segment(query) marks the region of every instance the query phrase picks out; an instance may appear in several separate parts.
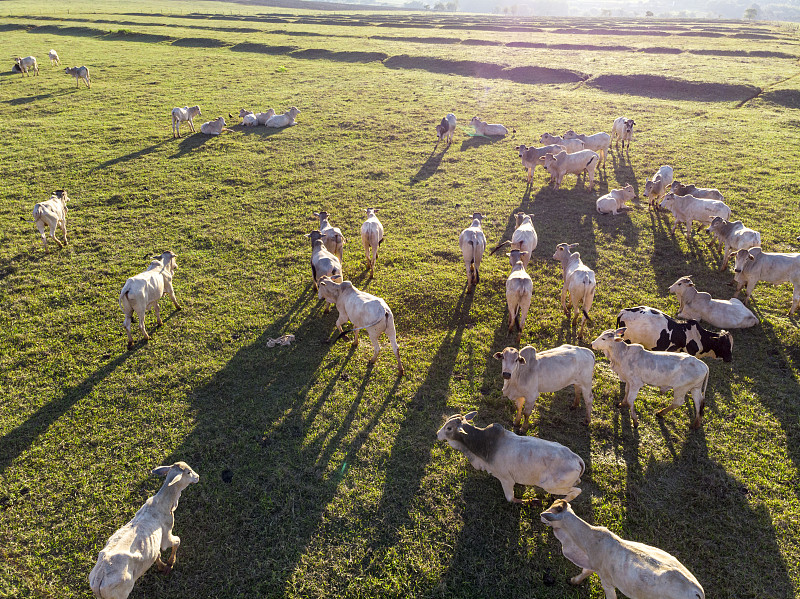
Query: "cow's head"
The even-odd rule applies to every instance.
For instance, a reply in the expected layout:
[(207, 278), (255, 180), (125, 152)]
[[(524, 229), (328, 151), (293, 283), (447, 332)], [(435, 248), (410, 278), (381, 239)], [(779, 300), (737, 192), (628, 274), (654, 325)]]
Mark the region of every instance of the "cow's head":
[(437, 433), (437, 440), (457, 441), (459, 435), (466, 434), (463, 428), (463, 425), (472, 420), (473, 420), (477, 413), (475, 410), (464, 415), (456, 414), (449, 417)]
[(469, 216), (467, 217), (474, 222), (476, 220), (480, 223), (481, 223), (483, 218), (484, 218), (482, 214), (478, 212), (476, 212)]
[(366, 208), (365, 211), (367, 214), (368, 219), (369, 217), (376, 216), (379, 210), (378, 208)]
[(624, 342), (623, 336), (626, 330), (626, 326), (618, 329), (609, 329), (600, 334), (591, 344), (592, 349), (603, 351), (606, 356), (608, 356), (608, 352), (612, 349), (614, 343)]
[(540, 143), (546, 144), (550, 144), (557, 140), (549, 133), (545, 133), (541, 135), (540, 139)]
[(572, 251), (580, 244), (576, 243), (571, 244), (563, 243), (558, 244), (555, 252), (552, 259), (562, 262), (569, 260), (572, 254)]
[(517, 150), (520, 157), (523, 158), (528, 149), (526, 145), (522, 144), (520, 145), (515, 147), (515, 150)]
[(674, 193), (668, 191), (665, 195), (659, 205), (661, 209), (668, 210), (673, 203), (676, 197)]
[(313, 216), (318, 218), (321, 224), (328, 219), (328, 213), (324, 211), (319, 211), (321, 212), (313, 212), (312, 214)]
[(343, 283), (335, 281), (330, 276), (323, 276), (318, 282), (318, 298), (329, 302), (335, 304), (340, 294)]
[(718, 233), (728, 224), (726, 220), (719, 216), (715, 216), (712, 220), (708, 228), (709, 232), (714, 233)]
[(563, 520), (571, 516), (576, 517), (568, 502), (562, 499), (557, 499), (548, 509), (540, 514), (541, 520), (545, 525), (554, 528), (559, 528), (562, 524)]
[(530, 252), (524, 251), (517, 249), (512, 249), (510, 253), (506, 253), (510, 260), (510, 264), (513, 269), (518, 263), (522, 264), (525, 258), (530, 255)]
[[(522, 356), (520, 351), (512, 347), (507, 347), (501, 352), (497, 352), (493, 355), (494, 359), (502, 361), (502, 377), (507, 380), (511, 378), (513, 373), (519, 366), (521, 364), (523, 365), (527, 363), (526, 358)], [(535, 356), (535, 349), (531, 347), (534, 352)]]
[(668, 291), (680, 297), (688, 288), (694, 288), (694, 284), (689, 276), (684, 276), (679, 279), (669, 287)]
[(741, 249), (736, 253), (734, 269), (735, 273), (741, 273), (748, 268), (748, 267), (756, 258), (761, 252), (761, 248), (752, 248), (748, 250)]
[(561, 137), (566, 140), (571, 139), (579, 139), (579, 135), (573, 130), (568, 130), (570, 131), (565, 132)]
[(532, 217), (533, 219), (534, 214), (526, 214), (523, 210), (514, 215), (515, 219), (515, 228), (519, 228), (525, 221), (526, 219), (532, 222)]

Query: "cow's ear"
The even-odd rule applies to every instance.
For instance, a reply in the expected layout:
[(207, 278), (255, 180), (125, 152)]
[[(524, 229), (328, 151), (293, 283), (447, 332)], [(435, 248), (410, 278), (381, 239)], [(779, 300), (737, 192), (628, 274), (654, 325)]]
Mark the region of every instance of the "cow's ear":
[(475, 417), (477, 415), (477, 411), (472, 411), (464, 415), (464, 419), (468, 421), (472, 421)]
[(526, 364), (526, 360), (524, 357), (520, 355), (517, 360), (518, 362), (522, 364)]
[(493, 354), (493, 358), (497, 360), (502, 360), (503, 356), (503, 354), (502, 353), (498, 351)]

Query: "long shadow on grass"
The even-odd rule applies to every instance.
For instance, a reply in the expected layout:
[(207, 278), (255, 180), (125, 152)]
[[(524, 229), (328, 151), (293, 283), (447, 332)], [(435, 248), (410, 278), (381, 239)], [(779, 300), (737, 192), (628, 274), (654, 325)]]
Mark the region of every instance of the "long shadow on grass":
[[(77, 384), (68, 388), (56, 399), (45, 404), (28, 417), (26, 421), (4, 435), (0, 439), (0, 473), (4, 472), (11, 464), (17, 458), (36, 441), (38, 437), (47, 431), (50, 426), (112, 373), (132, 355), (132, 351), (127, 351), (106, 364)], [(141, 343), (134, 347), (142, 347)]]
[(183, 137), (178, 146), (178, 151), (169, 157), (172, 159), (181, 157), (199, 148), (215, 136), (207, 135), (202, 133), (198, 132), (186, 137)]
[(636, 196), (639, 196), (639, 189), (637, 179), (631, 163), (627, 149), (623, 151), (618, 150), (614, 152), (608, 151), (612, 160), (612, 166), (615, 178), (620, 185), (624, 187), (628, 184), (632, 184)]
[(76, 88), (69, 87), (69, 88), (55, 92), (40, 94), (31, 96), (19, 97), (4, 101), (4, 103), (14, 106), (36, 102), (44, 99), (78, 92)]
[(752, 509), (748, 500), (749, 490), (709, 456), (704, 433), (700, 430), (688, 434), (676, 458), (670, 461), (658, 462), (651, 458), (646, 464), (640, 464), (638, 451), (625, 451), (628, 473), (624, 502), (626, 507), (623, 537), (658, 547), (676, 556), (697, 578), (704, 588), (707, 597), (769, 597), (775, 599), (794, 596), (794, 590), (767, 509)]
[(420, 168), (417, 173), (410, 178), (410, 184), (413, 185), (432, 176), (438, 169), (443, 158), (449, 147), (446, 143), (443, 148), (438, 154), (435, 147), (424, 164)]
[(110, 167), (117, 164), (134, 160), (153, 153), (165, 144), (170, 142), (172, 139), (164, 139), (162, 141), (147, 147), (106, 161), (96, 166), (91, 170), (97, 170)]
[[(213, 587), (219, 596), (282, 596), (319, 528), (327, 522), (326, 511), (352, 465), (359, 463), (360, 451), (389, 407), (397, 404), (400, 380), (390, 368), (395, 383), (387, 388), (385, 375), (376, 376), (376, 370), (389, 363), (385, 347), (376, 367), (367, 365), (363, 340), (359, 351), (342, 342), (331, 344), (336, 314), (321, 315), (322, 303), (313, 304), (314, 290), (309, 284), (281, 318), (272, 323), (256, 341), (238, 351), (221, 371), (189, 395), (196, 427), (169, 459), (184, 459), (202, 475), (199, 493), (187, 494), (181, 503), (184, 564), (192, 563), (165, 586), (157, 575), (145, 576), (131, 597), (167, 596), (186, 597), (198, 588)], [(287, 332), (295, 334), (295, 342), (289, 346), (268, 348), (267, 340)], [(369, 402), (369, 415), (354, 424)]]

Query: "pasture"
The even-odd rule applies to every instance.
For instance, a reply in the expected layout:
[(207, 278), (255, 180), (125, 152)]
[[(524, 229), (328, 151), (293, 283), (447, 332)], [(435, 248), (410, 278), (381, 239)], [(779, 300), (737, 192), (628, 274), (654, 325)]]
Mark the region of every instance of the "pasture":
[[(721, 189), (736, 218), (760, 232), (765, 251), (798, 252), (800, 36), (779, 24), (650, 20), (492, 19), (470, 15), (323, 13), (228, 5), (71, 3), (69, 12), (17, 1), (3, 3), (0, 30), (6, 54), (38, 57), (41, 76), (0, 75), (0, 174), (0, 597), (91, 597), (87, 577), (102, 546), (161, 485), (150, 469), (184, 459), (201, 477), (181, 498), (174, 531), (182, 540), (176, 569), (168, 578), (150, 570), (130, 597), (603, 597), (597, 576), (574, 588), (567, 581), (578, 572), (538, 516), (553, 500), (522, 507), (505, 502), (499, 483), (434, 436), (446, 415), (478, 409), (477, 424), (511, 426), (512, 404), (502, 396), (500, 365), (490, 356), (512, 343), (505, 318), (506, 257), (486, 255), (476, 292), (467, 295), (457, 236), (479, 210), (490, 249), (511, 236), (516, 210), (532, 212), (540, 243), (529, 266), (535, 294), (522, 342), (543, 349), (576, 340), (560, 308), (561, 272), (552, 255), (558, 242), (574, 243), (599, 280), (587, 343), (613, 325), (620, 308), (646, 304), (675, 315), (679, 304), (666, 288), (689, 273), (699, 289), (729, 299), (733, 271), (723, 272), (705, 233), (669, 235), (673, 217), (638, 203), (625, 215), (601, 216), (594, 210), (597, 195), (631, 182), (638, 193), (661, 164), (671, 164), (680, 181)], [(638, 395), (639, 429), (616, 406), (621, 388), (606, 359), (596, 353), (594, 416), (588, 428), (570, 408), (571, 388), (539, 398), (529, 434), (560, 442), (582, 456), (588, 468), (573, 508), (585, 520), (676, 555), (713, 598), (785, 598), (800, 595), (800, 319), (788, 316), (792, 288), (760, 283), (750, 304), (762, 323), (734, 333), (733, 363), (705, 360), (711, 369), (703, 429), (691, 432), (689, 405), (658, 419), (652, 414), (670, 401), (648, 386)], [(365, 335), (358, 349), (334, 338), (336, 310), (325, 316), (311, 284), (309, 234), (322, 208), (345, 235), (344, 278), (386, 300), (393, 310), (406, 374), (400, 379), (386, 339), (375, 367)], [(541, 133), (608, 131), (618, 115), (637, 121), (630, 153), (612, 152), (594, 193), (567, 177), (557, 192), (540, 168), (529, 187), (514, 145), (537, 145)], [(125, 281), (167, 248), (178, 254), (174, 286), (182, 311), (162, 299), (163, 327), (148, 314), (149, 344), (134, 327), (135, 346), (128, 352), (118, 296)], [(69, 192), (68, 246), (44, 251), (29, 214), (57, 188)], [(203, 109), (194, 126), (224, 114), (233, 134), (171, 138), (170, 110), (188, 104)], [(378, 206), (386, 236), (372, 281), (365, 270), (358, 229), (369, 206)], [(299, 107), (296, 127), (242, 129), (229, 112)], [(515, 131), (500, 141), (469, 135), (465, 127), (474, 114)], [(460, 119), (454, 144), (435, 148), (434, 127), (448, 111)], [(88, 65), (93, 88), (77, 87), (63, 66)], [(297, 336), (294, 345), (269, 348), (266, 342), (287, 332)], [(50, 67), (48, 49), (58, 50), (62, 68)]]

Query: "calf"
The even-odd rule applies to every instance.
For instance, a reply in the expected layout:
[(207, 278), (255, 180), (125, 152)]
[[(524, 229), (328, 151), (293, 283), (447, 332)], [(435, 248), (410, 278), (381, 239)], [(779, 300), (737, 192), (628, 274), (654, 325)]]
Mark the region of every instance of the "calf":
[(172, 117), (173, 137), (180, 138), (180, 132), (179, 130), (181, 122), (188, 122), (191, 130), (194, 134), (195, 130), (193, 123), (193, 118), (196, 116), (202, 116), (199, 105), (194, 105), (196, 106), (182, 108), (178, 107), (173, 108), (171, 113)]
[(479, 428), (470, 424), (477, 412), (471, 412), (465, 415), (456, 414), (448, 418), (437, 434), (438, 440), (447, 442), (451, 447), (464, 454), (476, 470), (484, 470), (500, 480), (507, 501), (517, 503), (523, 502), (514, 496), (514, 484), (537, 486), (554, 495), (566, 495), (566, 500), (572, 500), (582, 492), (577, 486), (585, 470), (584, 461), (576, 454), (561, 444), (528, 436), (518, 436), (496, 423), (484, 428)]
[[(492, 355), (496, 359), (502, 361), (503, 395), (516, 404), (515, 430), (523, 434), (527, 431), (530, 425), (529, 419), (540, 393), (556, 392), (570, 385), (574, 385), (574, 401), (570, 409), (577, 409), (580, 404), (580, 394), (583, 395), (586, 413), (584, 422), (587, 426), (591, 419), (593, 397), (592, 392), (592, 378), (595, 360), (593, 353), (587, 348), (564, 344), (559, 347), (537, 353), (536, 349), (529, 345), (519, 350), (509, 347)], [(524, 424), (519, 427), (524, 414)]]
[(552, 528), (556, 537), (562, 544), (562, 552), (567, 559), (581, 568), (582, 572), (569, 580), (572, 585), (579, 584), (594, 572), (598, 573), (606, 599), (616, 599), (616, 587), (631, 599), (705, 599), (704, 590), (694, 576), (673, 556), (658, 548), (622, 539), (604, 527), (592, 526), (577, 516), (567, 501), (558, 498), (547, 511), (541, 513), (541, 521), (547, 526)]
[(571, 174), (580, 175), (585, 172), (587, 173), (590, 191), (594, 186), (594, 174), (600, 158), (596, 152), (589, 150), (582, 150), (571, 154), (562, 151), (554, 155), (549, 153), (544, 156), (544, 165), (553, 178), (555, 185), (555, 190), (559, 188), (565, 174)]
[(523, 144), (515, 147), (522, 161), (523, 167), (527, 169), (527, 182), (531, 184), (534, 172), (537, 165), (543, 165), (544, 157), (547, 153), (556, 154), (565, 150), (564, 146), (558, 145), (550, 145), (536, 148), (532, 147), (529, 148)]
[(592, 150), (598, 153), (602, 159), (603, 165), (605, 165), (607, 154), (610, 148), (611, 142), (611, 136), (603, 131), (592, 135), (578, 134), (575, 131), (571, 130), (565, 133), (562, 137), (566, 140), (573, 139), (578, 139), (584, 143), (584, 149)]
[(341, 326), (349, 320), (353, 325), (352, 333), (354, 334), (353, 348), (357, 347), (359, 343), (358, 332), (363, 329), (367, 332), (374, 349), (374, 354), (369, 361), (373, 365), (377, 360), (380, 349), (379, 335), (384, 332), (388, 338), (397, 361), (398, 375), (402, 376), (404, 372), (396, 339), (396, 332), (393, 313), (384, 300), (368, 293), (359, 290), (349, 281), (337, 282), (328, 277), (323, 277), (319, 282), (319, 298), (335, 304), (339, 313), (336, 325), (343, 337), (345, 334)]
[(124, 323), (128, 338), (128, 349), (132, 349), (133, 341), (131, 330), (132, 314), (136, 312), (138, 319), (138, 326), (146, 341), (150, 339), (145, 327), (145, 313), (152, 308), (157, 316), (157, 325), (164, 325), (160, 315), (159, 301), (165, 293), (169, 296), (177, 311), (182, 309), (176, 298), (172, 284), (173, 275), (177, 267), (175, 254), (170, 251), (165, 251), (159, 256), (154, 256), (146, 271), (127, 279), (120, 293), (119, 302), (125, 316)]
[(368, 268), (370, 268), (370, 276), (374, 276), (374, 270), (377, 259), (379, 247), (383, 240), (384, 236), (384, 230), (382, 225), (377, 216), (378, 208), (366, 208), (367, 220), (362, 224), (361, 231), (362, 244), (365, 252)]
[(723, 259), (720, 270), (725, 270), (728, 264), (731, 253), (735, 253), (742, 249), (747, 250), (754, 247), (761, 247), (761, 241), (760, 232), (745, 227), (741, 221), (729, 222), (719, 216), (715, 216), (707, 229), (716, 238), (723, 253)]
[(223, 132), (232, 132), (232, 130), (226, 127), (226, 123), (224, 117), (220, 116), (213, 120), (202, 124), (201, 127), (201, 133), (208, 135), (219, 135)]
[(27, 76), (29, 71), (32, 70), (35, 77), (39, 74), (38, 64), (35, 57), (31, 56), (22, 58), (18, 57), (14, 58), (15, 63), (18, 67), (23, 76)]
[(627, 342), (640, 344), (648, 350), (665, 351), (683, 351), (697, 357), (713, 357), (729, 363), (732, 359), (733, 335), (725, 330), (717, 333), (706, 330), (695, 319), (684, 323), (678, 322), (659, 310), (646, 306), (639, 307), (623, 309), (617, 316), (617, 329), (624, 328), (623, 339)]
[(456, 127), (456, 118), (454, 114), (450, 113), (443, 117), (439, 125), (436, 126), (437, 140), (437, 145), (442, 139), (446, 137), (448, 146), (452, 143), (453, 137)]
[(673, 167), (666, 165), (660, 167), (652, 179), (646, 181), (644, 189), (644, 195), (649, 199), (648, 210), (655, 206), (658, 208), (657, 203), (665, 194), (669, 188), (673, 180)]
[(479, 271), (480, 265), (486, 246), (486, 239), (481, 227), (481, 222), (483, 218), (482, 214), (476, 212), (472, 216), (472, 224), (461, 232), (459, 238), (459, 246), (461, 250), (467, 275), (468, 291), (473, 290), (480, 280)]
[(675, 180), (671, 185), (671, 191), (677, 195), (691, 195), (698, 198), (723, 201), (724, 197), (719, 190), (711, 188), (698, 188), (694, 185), (684, 185), (679, 181)]
[(560, 243), (557, 247), (552, 259), (559, 261), (562, 267), (563, 285), (561, 296), (562, 309), (568, 316), (572, 313), (566, 306), (566, 297), (569, 292), (572, 308), (575, 314), (572, 323), (572, 327), (576, 324), (578, 317), (582, 314), (583, 318), (578, 338), (582, 340), (585, 323), (590, 321), (588, 313), (592, 306), (596, 285), (595, 273), (583, 263), (578, 252), (572, 252), (573, 248), (578, 247), (577, 243), (572, 244)]
[(521, 259), (526, 269), (533, 252), (538, 245), (538, 235), (532, 223), (532, 218), (535, 214), (527, 214), (521, 211), (514, 215), (515, 219), (515, 228), (511, 241), (506, 241), (500, 244), (490, 252), (491, 256), (501, 248), (510, 245), (512, 249), (519, 250)]
[(511, 333), (515, 325), (518, 332), (515, 343), (519, 344), (532, 298), (533, 282), (526, 270), (519, 250), (512, 250), (509, 255), (512, 268), (506, 282), (506, 296), (509, 313), (508, 333)]
[(697, 198), (691, 195), (678, 196), (669, 191), (660, 204), (660, 208), (668, 210), (672, 213), (675, 221), (670, 233), (674, 234), (678, 226), (682, 221), (685, 225), (687, 237), (692, 237), (692, 224), (694, 220), (700, 221), (700, 229), (711, 224), (714, 218), (718, 216), (724, 219), (730, 218), (731, 208), (720, 201)]
[(633, 185), (629, 184), (623, 188), (614, 190), (596, 200), (596, 209), (599, 214), (610, 214), (617, 215), (620, 210), (628, 209), (625, 203), (631, 200), (635, 197), (635, 193)]
[(49, 57), (51, 61), (51, 66), (58, 66), (60, 65), (60, 61), (59, 57), (57, 53), (54, 49), (51, 49), (48, 54)]
[(317, 212), (312, 214), (319, 219), (320, 223), (319, 229), (322, 236), (323, 242), (328, 251), (336, 255), (341, 263), (343, 260), (343, 248), (345, 240), (340, 229), (332, 226), (328, 220), (329, 214), (324, 211)]
[[(311, 265), (313, 282), (316, 291), (320, 280), (324, 277), (329, 277), (339, 282), (342, 282), (342, 266), (337, 256), (328, 251), (323, 242), (322, 234), (318, 231), (313, 231), (307, 235), (311, 239), (312, 248)], [(331, 308), (330, 303), (326, 306), (324, 313), (328, 313)]]
[[(48, 200), (35, 204), (33, 210), (33, 220), (41, 236), (45, 250), (47, 247), (47, 237), (45, 232), (48, 227), (50, 230), (50, 237), (61, 247), (67, 244), (66, 219), (68, 197), (64, 190), (56, 190)], [(63, 244), (56, 238), (55, 231), (60, 225), (64, 238)]]
[(659, 387), (662, 393), (669, 389), (674, 389), (674, 397), (671, 405), (655, 413), (660, 417), (683, 404), (687, 393), (691, 391), (694, 400), (695, 414), (692, 429), (701, 427), (704, 398), (709, 376), (709, 367), (694, 356), (681, 353), (658, 352), (646, 350), (642, 345), (625, 343), (623, 339), (624, 329), (610, 330), (604, 331), (591, 345), (593, 349), (602, 351), (609, 360), (612, 369), (626, 385), (626, 393), (622, 405), (628, 405), (634, 426), (638, 427), (638, 417), (634, 408), (634, 401), (641, 387), (648, 385)]
[(669, 287), (669, 291), (678, 297), (680, 304), (680, 308), (677, 316), (681, 318), (701, 320), (721, 329), (734, 329), (751, 327), (758, 323), (756, 316), (738, 299), (724, 300), (713, 299), (709, 293), (697, 291), (690, 277), (682, 277)]
[(91, 87), (90, 77), (88, 68), (85, 66), (75, 67), (69, 67), (65, 68), (65, 73), (72, 76), (76, 78), (76, 87), (79, 87), (80, 80), (84, 80), (84, 81), (88, 89)]
[(632, 131), (635, 121), (624, 117), (619, 117), (614, 120), (612, 128), (612, 140), (616, 140), (616, 148), (619, 149), (619, 144), (622, 140), (622, 150), (625, 151), (625, 142), (628, 141), (628, 150), (632, 139)]
[(748, 250), (739, 250), (736, 254), (734, 269), (736, 273), (734, 279), (737, 284), (735, 298), (743, 287), (746, 291), (745, 304), (749, 301), (755, 287), (760, 280), (776, 285), (789, 282), (793, 284), (793, 301), (789, 312), (790, 316), (795, 312), (800, 304), (800, 253), (775, 253), (763, 252), (759, 246)]
[(471, 119), (470, 124), (480, 136), (504, 136), (508, 134), (508, 129), (501, 124), (490, 124), (480, 119), (480, 118), (476, 116)]

